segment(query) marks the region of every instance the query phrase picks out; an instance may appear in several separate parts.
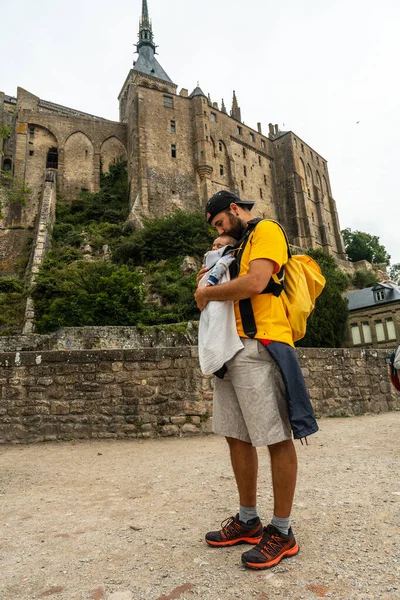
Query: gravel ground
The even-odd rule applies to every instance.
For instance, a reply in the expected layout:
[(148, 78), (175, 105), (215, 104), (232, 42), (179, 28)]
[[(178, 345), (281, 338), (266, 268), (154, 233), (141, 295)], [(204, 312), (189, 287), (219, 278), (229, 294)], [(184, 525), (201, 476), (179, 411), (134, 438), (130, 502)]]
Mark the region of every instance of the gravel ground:
[[(199, 598), (206, 600), (273, 600), (277, 598), (310, 599), (320, 598), (376, 600), (400, 598), (400, 467), (400, 412), (373, 416), (319, 420), (320, 431), (309, 439), (309, 446), (297, 445), (299, 460), (299, 477), (293, 513), (293, 528), (300, 545), (300, 553), (271, 570), (258, 572), (242, 569), (240, 555), (251, 546), (240, 546), (227, 549), (209, 548), (204, 541), (204, 533), (237, 510), (237, 499), (225, 441), (217, 436), (177, 439), (79, 442), (0, 447), (0, 599), (5, 600), (31, 600), (50, 597), (55, 600), (189, 600)], [(260, 450), (259, 507), (261, 516), (268, 522), (272, 503), (268, 451)]]

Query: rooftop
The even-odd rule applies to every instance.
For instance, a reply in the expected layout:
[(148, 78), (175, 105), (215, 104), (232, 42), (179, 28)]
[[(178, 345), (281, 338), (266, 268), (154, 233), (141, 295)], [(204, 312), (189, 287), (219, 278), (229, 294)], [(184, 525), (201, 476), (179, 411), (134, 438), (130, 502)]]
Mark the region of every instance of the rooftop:
[[(344, 297), (348, 299), (348, 307), (350, 311), (353, 311), (365, 308), (393, 302), (400, 302), (400, 286), (397, 285), (391, 282), (386, 282), (384, 283), (378, 283), (371, 287), (347, 293)], [(384, 299), (377, 299), (377, 291), (384, 291)]]

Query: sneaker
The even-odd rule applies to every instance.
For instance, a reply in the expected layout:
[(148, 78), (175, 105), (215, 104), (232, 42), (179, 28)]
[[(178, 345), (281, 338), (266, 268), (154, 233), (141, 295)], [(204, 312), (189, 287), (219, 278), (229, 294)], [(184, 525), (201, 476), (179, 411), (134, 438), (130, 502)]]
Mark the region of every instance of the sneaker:
[(282, 559), (296, 555), (299, 551), (299, 546), (295, 539), (291, 528), (290, 527), (288, 535), (284, 535), (275, 527), (270, 523), (264, 530), (261, 540), (257, 546), (250, 550), (242, 554), (242, 562), (244, 566), (253, 569), (266, 569), (276, 566)]
[(258, 544), (262, 537), (263, 527), (259, 518), (257, 517), (249, 521), (247, 524), (239, 520), (239, 513), (234, 517), (230, 517), (221, 523), (222, 530), (216, 531), (208, 532), (205, 537), (206, 542), (210, 545), (224, 547), (243, 543)]

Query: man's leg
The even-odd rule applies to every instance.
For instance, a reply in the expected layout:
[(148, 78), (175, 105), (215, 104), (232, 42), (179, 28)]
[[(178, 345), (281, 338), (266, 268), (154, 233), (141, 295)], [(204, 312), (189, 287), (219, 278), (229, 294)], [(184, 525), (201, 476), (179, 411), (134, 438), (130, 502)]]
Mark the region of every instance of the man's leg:
[(240, 505), (247, 507), (255, 507), (256, 503), (258, 463), (258, 457), (256, 449), (251, 444), (238, 439), (227, 437), (226, 439), (229, 445), (232, 466), (236, 481), (239, 494)]
[(271, 459), (271, 465), (274, 499), (274, 515), (279, 518), (288, 518), (290, 515), (295, 491), (297, 472), (297, 457), (294, 445), (292, 440), (285, 440), (285, 441), (269, 446), (268, 447)]
[(232, 465), (239, 493), (240, 505), (240, 511), (237, 515), (226, 520), (222, 525), (222, 529), (218, 531), (214, 531), (206, 533), (206, 540), (209, 545), (222, 547), (234, 545), (240, 543), (249, 543), (255, 545), (262, 539), (263, 527), (257, 514), (256, 503), (258, 460), (257, 451), (251, 444), (235, 438), (227, 437), (227, 441), (229, 445)]
[(270, 568), (277, 565), (282, 558), (293, 556), (299, 552), (299, 546), (290, 527), (290, 516), (295, 489), (297, 472), (297, 455), (292, 440), (287, 440), (268, 446), (270, 454), (274, 499), (274, 515), (271, 524), (264, 529), (263, 536), (256, 548), (242, 554), (242, 563), (247, 567), (254, 569), (261, 569)]

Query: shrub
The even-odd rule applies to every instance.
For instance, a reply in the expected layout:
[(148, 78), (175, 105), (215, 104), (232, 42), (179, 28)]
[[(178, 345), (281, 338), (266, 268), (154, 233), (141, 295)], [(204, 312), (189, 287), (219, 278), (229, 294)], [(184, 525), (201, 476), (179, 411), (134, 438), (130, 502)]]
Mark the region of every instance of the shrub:
[(77, 261), (66, 268), (48, 267), (40, 272), (33, 294), (36, 308), (36, 325), (38, 333), (45, 333), (63, 326), (108, 325), (134, 325), (138, 323), (143, 306), (144, 292), (141, 276), (136, 272), (130, 271), (126, 265), (119, 267), (108, 262), (99, 261), (91, 262)]

